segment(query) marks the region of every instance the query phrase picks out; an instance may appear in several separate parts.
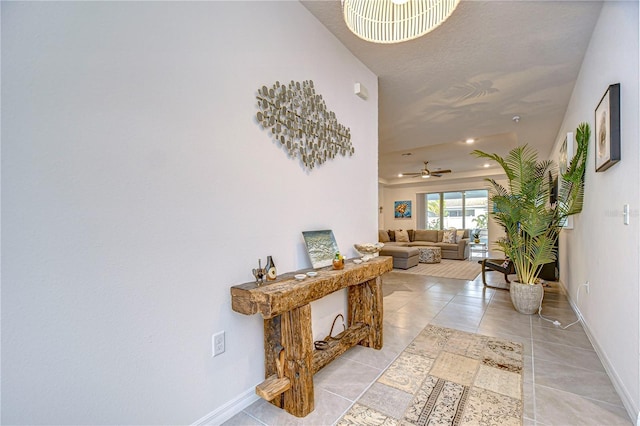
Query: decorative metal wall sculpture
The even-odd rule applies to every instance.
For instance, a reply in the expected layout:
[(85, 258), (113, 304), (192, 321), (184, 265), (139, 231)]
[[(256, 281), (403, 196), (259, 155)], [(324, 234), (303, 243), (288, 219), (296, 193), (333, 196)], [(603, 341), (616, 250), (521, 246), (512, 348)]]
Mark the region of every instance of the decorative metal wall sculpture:
[(263, 86), (258, 89), (257, 104), (259, 110), (256, 115), (258, 122), (266, 129), (270, 129), (274, 139), (284, 147), (292, 158), (299, 157), (304, 165), (310, 170), (329, 159), (333, 159), (337, 154), (353, 156), (354, 149), (351, 143), (350, 129), (339, 123), (334, 112), (328, 111), (322, 96), (316, 93), (313, 82), (309, 80), (301, 83), (292, 81), (286, 86), (278, 81), (270, 88)]

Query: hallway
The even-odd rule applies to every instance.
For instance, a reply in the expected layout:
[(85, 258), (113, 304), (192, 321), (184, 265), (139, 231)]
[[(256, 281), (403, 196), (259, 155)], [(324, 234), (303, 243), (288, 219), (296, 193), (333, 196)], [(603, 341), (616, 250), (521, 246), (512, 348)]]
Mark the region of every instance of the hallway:
[[(527, 316), (518, 313), (513, 309), (508, 292), (483, 287), (480, 276), (471, 281), (408, 274), (394, 271), (383, 276), (385, 336), (383, 350), (377, 351), (362, 347), (355, 347), (314, 376), (316, 405), (314, 412), (302, 419), (296, 418), (262, 400), (256, 402), (228, 421), (224, 425), (329, 425), (335, 423), (428, 323), (481, 334), (501, 337), (523, 343), (525, 348), (524, 392), (524, 425), (628, 425), (632, 424), (622, 403), (580, 323), (573, 325), (565, 330), (560, 329), (577, 319), (565, 295), (552, 282), (545, 290), (542, 314), (547, 318), (558, 321), (562, 324), (559, 328), (535, 315)], [(501, 283), (501, 274), (488, 274), (493, 282)]]

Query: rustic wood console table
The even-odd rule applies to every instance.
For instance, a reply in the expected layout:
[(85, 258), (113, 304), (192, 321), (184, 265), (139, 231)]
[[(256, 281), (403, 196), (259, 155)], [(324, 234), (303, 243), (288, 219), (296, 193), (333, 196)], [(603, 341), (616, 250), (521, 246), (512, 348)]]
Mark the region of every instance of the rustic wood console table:
[[(329, 267), (317, 270), (317, 276), (296, 280), (293, 273), (282, 274), (274, 281), (258, 285), (252, 282), (231, 287), (232, 310), (246, 315), (261, 314), (264, 319), (265, 380), (256, 387), (256, 394), (297, 417), (303, 417), (314, 410), (314, 398), (313, 375), (351, 347), (357, 344), (381, 350), (383, 343), (383, 297), (380, 276), (393, 269), (392, 257), (380, 256), (358, 265), (348, 260), (342, 270), (334, 270)], [(311, 322), (311, 310), (310, 303), (343, 288), (348, 288), (347, 330), (329, 340), (327, 349), (314, 350)]]

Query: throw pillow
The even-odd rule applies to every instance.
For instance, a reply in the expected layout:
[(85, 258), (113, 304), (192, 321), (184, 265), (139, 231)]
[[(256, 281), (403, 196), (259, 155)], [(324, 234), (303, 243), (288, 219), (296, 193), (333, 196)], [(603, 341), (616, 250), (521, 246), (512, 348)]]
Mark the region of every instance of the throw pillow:
[(456, 241), (456, 242), (460, 242), (463, 238), (464, 236), (465, 230), (457, 230)]
[(379, 240), (379, 242), (385, 243), (390, 242), (390, 240), (388, 232), (384, 230), (379, 230), (379, 236), (378, 234)]
[(444, 230), (443, 239), (443, 243), (456, 243), (456, 230), (454, 229), (452, 230)]
[(410, 242), (408, 234), (409, 233), (405, 230), (396, 230), (395, 232), (396, 242)]

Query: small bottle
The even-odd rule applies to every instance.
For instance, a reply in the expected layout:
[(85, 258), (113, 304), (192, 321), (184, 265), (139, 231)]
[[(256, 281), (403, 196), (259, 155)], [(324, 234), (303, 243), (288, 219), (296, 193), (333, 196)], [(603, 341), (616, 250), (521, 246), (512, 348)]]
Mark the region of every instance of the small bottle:
[(272, 256), (267, 256), (267, 261), (265, 267), (266, 277), (268, 281), (275, 280), (277, 277), (277, 271), (275, 265), (273, 261)]
[(333, 269), (339, 270), (344, 268), (344, 257), (339, 253), (341, 252), (337, 252), (333, 260)]

